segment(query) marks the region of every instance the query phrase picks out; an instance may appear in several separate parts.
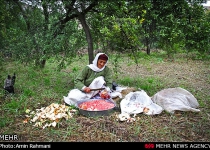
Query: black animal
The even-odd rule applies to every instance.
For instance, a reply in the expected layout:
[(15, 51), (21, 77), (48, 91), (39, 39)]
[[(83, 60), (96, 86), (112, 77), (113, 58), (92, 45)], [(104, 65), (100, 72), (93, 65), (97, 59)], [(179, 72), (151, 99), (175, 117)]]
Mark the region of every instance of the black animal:
[(112, 89), (115, 90), (117, 89), (115, 88), (119, 85), (117, 83), (113, 81), (112, 85)]
[(14, 91), (14, 86), (16, 78), (15, 72), (14, 75), (11, 77), (9, 74), (8, 77), (6, 79), (4, 84), (5, 94), (10, 93), (14, 93), (12, 94), (16, 93)]

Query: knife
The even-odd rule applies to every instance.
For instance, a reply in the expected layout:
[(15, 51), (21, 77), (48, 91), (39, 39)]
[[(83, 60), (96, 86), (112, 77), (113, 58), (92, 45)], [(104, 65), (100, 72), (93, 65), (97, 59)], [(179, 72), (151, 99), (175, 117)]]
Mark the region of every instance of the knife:
[(97, 88), (95, 89), (90, 89), (90, 91), (95, 91), (100, 90), (104, 90), (106, 88)]

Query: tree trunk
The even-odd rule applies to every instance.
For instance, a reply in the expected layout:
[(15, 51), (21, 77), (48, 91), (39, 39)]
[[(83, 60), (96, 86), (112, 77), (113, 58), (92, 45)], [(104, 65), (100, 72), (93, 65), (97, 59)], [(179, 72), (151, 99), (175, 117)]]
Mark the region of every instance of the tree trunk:
[(150, 43), (148, 38), (146, 38), (146, 47), (147, 47), (146, 51), (149, 56), (150, 54)]
[(86, 22), (85, 15), (84, 13), (80, 13), (78, 19), (79, 17), (79, 20), (81, 23), (86, 35), (86, 39), (88, 43), (88, 50), (89, 60), (89, 64), (91, 64), (94, 58), (93, 47), (93, 43), (91, 34), (90, 29)]

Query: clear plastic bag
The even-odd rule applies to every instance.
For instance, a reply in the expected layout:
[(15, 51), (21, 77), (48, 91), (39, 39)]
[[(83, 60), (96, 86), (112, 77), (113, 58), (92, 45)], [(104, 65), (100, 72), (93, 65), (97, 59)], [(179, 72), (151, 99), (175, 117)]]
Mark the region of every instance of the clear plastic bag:
[(125, 113), (130, 114), (134, 114), (143, 113), (148, 115), (152, 115), (159, 114), (163, 111), (163, 108), (160, 106), (154, 103), (144, 90), (140, 90), (142, 91), (131, 92), (125, 96), (125, 97), (120, 103), (121, 113), (123, 114)]

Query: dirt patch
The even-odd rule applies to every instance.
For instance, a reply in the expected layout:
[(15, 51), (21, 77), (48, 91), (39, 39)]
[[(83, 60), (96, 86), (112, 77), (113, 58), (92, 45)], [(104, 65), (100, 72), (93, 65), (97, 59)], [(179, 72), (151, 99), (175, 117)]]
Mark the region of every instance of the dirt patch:
[(191, 87), (192, 88), (188, 90), (194, 89), (194, 91), (190, 91), (196, 93), (197, 90), (205, 95), (210, 95), (210, 66), (209, 62), (197, 60), (189, 60), (187, 61), (164, 61), (159, 63), (155, 63), (151, 62), (151, 63), (146, 65), (144, 64), (138, 64), (138, 66), (134, 65), (130, 66), (125, 65), (127, 64), (122, 64), (122, 66), (120, 72), (124, 73), (121, 73), (121, 77), (125, 77), (136, 78), (141, 77), (143, 78), (154, 77), (154, 76), (158, 78), (164, 82), (167, 82), (167, 88), (185, 86)]

